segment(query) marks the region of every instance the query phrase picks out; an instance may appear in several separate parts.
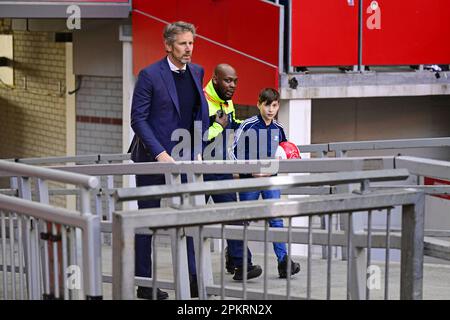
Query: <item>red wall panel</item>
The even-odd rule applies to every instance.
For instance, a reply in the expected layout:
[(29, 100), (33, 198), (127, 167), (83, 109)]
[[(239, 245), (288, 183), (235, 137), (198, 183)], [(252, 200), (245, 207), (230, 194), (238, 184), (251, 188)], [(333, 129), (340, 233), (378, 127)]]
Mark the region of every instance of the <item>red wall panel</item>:
[(210, 79), (214, 67), (220, 63), (228, 63), (236, 68), (239, 78), (239, 86), (233, 100), (238, 104), (255, 105), (259, 91), (264, 87), (273, 87), (278, 88), (279, 27), (279, 7), (272, 4), (257, 0), (248, 0), (244, 1), (234, 0), (219, 1), (209, 0), (169, 0), (165, 1), (133, 0), (133, 51), (134, 73), (137, 74), (141, 69), (165, 56), (162, 33), (165, 23), (181, 20), (193, 23), (197, 28), (198, 37), (196, 38), (193, 58), (193, 62), (202, 65), (205, 69), (205, 84)]
[[(71, 2), (75, 4), (78, 2), (79, 3), (84, 3), (88, 2), (93, 3), (105, 2), (120, 3), (127, 3), (131, 0), (43, 0), (45, 1), (40, 1), (41, 2), (45, 3), (46, 2)], [(23, 0), (21, 1), (28, 2), (40, 2), (38, 1), (32, 0)]]
[(291, 62), (293, 66), (321, 66), (354, 65), (358, 64), (358, 0), (354, 0), (355, 6), (349, 6), (346, 0), (292, 0), (292, 33), (291, 37), (292, 45), (292, 57)]
[(363, 64), (370, 65), (402, 65), (425, 64), (450, 64), (450, 24), (448, 16), (450, 12), (450, 0), (377, 0), (381, 11), (381, 29), (369, 30), (365, 24), (370, 14), (365, 11), (372, 1), (364, 0), (364, 22), (363, 35), (364, 39)]
[(182, 20), (195, 24), (198, 34), (238, 50), (274, 65), (278, 66), (279, 52), (279, 35), (280, 9), (276, 5), (258, 0), (184, 0), (133, 0), (133, 9), (141, 11), (168, 22)]
[[(204, 86), (211, 77), (213, 69), (217, 64), (225, 62), (230, 64), (236, 68), (239, 79), (238, 88), (233, 100), (236, 103), (247, 105), (256, 105), (258, 94), (263, 87), (273, 87), (278, 88), (278, 79), (279, 75), (278, 68), (256, 60), (199, 37), (196, 37), (193, 56), (193, 62), (202, 65), (205, 70)], [(165, 24), (138, 12), (133, 12), (133, 47), (134, 57), (133, 61), (135, 74), (137, 74), (141, 69), (165, 56), (163, 44), (162, 33)]]

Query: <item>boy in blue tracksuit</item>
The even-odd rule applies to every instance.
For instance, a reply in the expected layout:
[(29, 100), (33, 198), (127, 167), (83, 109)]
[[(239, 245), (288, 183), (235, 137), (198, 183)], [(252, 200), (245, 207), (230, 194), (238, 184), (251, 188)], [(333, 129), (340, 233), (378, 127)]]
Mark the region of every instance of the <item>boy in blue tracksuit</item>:
[[(235, 135), (231, 157), (235, 159), (248, 160), (257, 159), (257, 160), (274, 158), (276, 150), (280, 142), (287, 141), (287, 137), (281, 124), (274, 119), (278, 113), (279, 107), (279, 94), (275, 89), (269, 88), (265, 88), (260, 93), (258, 101), (258, 107), (260, 114), (242, 122)], [(277, 257), (278, 263), (278, 270), (280, 278), (286, 278), (287, 274), (287, 252), (285, 243), (273, 243), (274, 251)], [(260, 190), (262, 191), (240, 192), (240, 201), (257, 200), (261, 194), (263, 199), (279, 199), (281, 194), (280, 190)], [(283, 227), (283, 220), (280, 218), (268, 220), (270, 227)], [(300, 270), (300, 264), (291, 261), (291, 274), (297, 274)], [(250, 178), (253, 176), (262, 176), (257, 174), (241, 174), (240, 178)]]

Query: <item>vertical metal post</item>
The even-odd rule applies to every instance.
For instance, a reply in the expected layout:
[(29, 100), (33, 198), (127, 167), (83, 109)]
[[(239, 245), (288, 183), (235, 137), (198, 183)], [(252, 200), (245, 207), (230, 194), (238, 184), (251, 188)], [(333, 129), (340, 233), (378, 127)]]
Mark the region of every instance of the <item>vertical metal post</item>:
[(176, 279), (175, 284), (175, 295), (177, 300), (182, 300), (190, 298), (189, 275), (188, 268), (185, 267), (188, 265), (187, 254), (187, 246), (185, 233), (183, 228), (177, 228), (172, 236), (171, 242), (172, 246), (172, 257), (174, 257), (173, 266), (174, 279)]
[[(106, 220), (108, 221), (112, 221), (112, 214), (115, 210), (115, 201), (113, 197), (109, 191), (106, 196), (107, 198), (107, 209)], [(107, 178), (107, 188), (111, 191), (114, 187), (114, 176), (108, 175)], [(103, 240), (105, 244), (111, 245), (111, 234), (104, 234), (103, 236)], [(108, 162), (111, 163), (111, 161)], [(105, 218), (104, 216), (103, 219)]]
[(268, 238), (269, 224), (267, 219), (265, 220), (264, 221), (264, 270), (264, 282), (263, 284), (264, 298), (262, 299), (267, 300), (268, 298), (268, 271), (267, 273), (268, 267)]
[(290, 298), (291, 290), (291, 259), (292, 249), (291, 251), (292, 243), (292, 219), (293, 218), (289, 217), (288, 222), (288, 245), (287, 268), (286, 272), (287, 286), (287, 300), (291, 299)]
[(87, 215), (87, 221), (85, 229), (83, 231), (83, 247), (84, 291), (86, 299), (102, 299), (102, 274), (101, 244), (101, 238), (100, 223), (101, 219), (99, 216)]
[(2, 275), (3, 280), (4, 296), (3, 298), (6, 300), (8, 299), (7, 280), (7, 260), (6, 243), (7, 245), (6, 236), (6, 232), (5, 215), (3, 211), (0, 211), (1, 234), (2, 248), (2, 262), (3, 266)]
[(221, 258), (220, 262), (221, 268), (221, 273), (220, 277), (221, 285), (221, 300), (224, 300), (225, 298), (225, 251), (225, 244), (224, 229), (225, 225), (223, 223), (221, 226)]
[(326, 299), (329, 300), (331, 299), (331, 269), (332, 249), (331, 243), (332, 235), (332, 214), (328, 214), (328, 229), (327, 246), (328, 250), (327, 257), (327, 295)]
[[(36, 233), (38, 232), (36, 222), (27, 216), (23, 231), (25, 234), (26, 239), (25, 244), (25, 255), (26, 259), (25, 263), (27, 271), (28, 286), (28, 298), (31, 300), (40, 300), (40, 278), (38, 266), (39, 261), (36, 260), (38, 249), (38, 243), (35, 243)], [(20, 177), (18, 181), (19, 181), (19, 197), (28, 200), (32, 201), (31, 190), (31, 183), (29, 177)]]
[(67, 273), (66, 275), (68, 265), (67, 262), (68, 261), (67, 256), (67, 237), (66, 226), (61, 225), (61, 235), (62, 255), (62, 266), (63, 278), (62, 282), (63, 288), (63, 298), (66, 300), (70, 299), (69, 298), (69, 292), (68, 290), (66, 278), (67, 278)]
[(366, 279), (366, 300), (370, 300), (370, 289), (367, 283), (368, 279), (369, 281), (370, 274), (367, 273), (371, 265), (371, 256), (372, 236), (372, 210), (369, 210), (368, 213), (367, 234), (367, 250)]
[(134, 285), (135, 263), (135, 254), (134, 250), (135, 244), (135, 230), (127, 225), (121, 216), (114, 214), (113, 217), (113, 235), (114, 233), (112, 252), (114, 252), (113, 257), (113, 300), (120, 300), (125, 299), (129, 300), (134, 299)]
[(197, 273), (199, 299), (202, 300), (206, 300), (206, 289), (203, 276), (205, 265), (204, 257), (204, 253), (205, 249), (208, 251), (209, 247), (208, 248), (204, 248), (203, 243), (203, 226), (200, 225), (198, 228), (199, 228), (198, 236), (199, 246), (199, 269)]
[(390, 253), (390, 234), (391, 214), (391, 209), (389, 208), (387, 209), (386, 218), (386, 240), (385, 261), (385, 286), (384, 299), (387, 300), (389, 299), (389, 273)]
[[(48, 240), (42, 240), (40, 248), (41, 254), (42, 265), (43, 281), (43, 291), (46, 296), (50, 294), (49, 257), (49, 252), (48, 247), (49, 243)], [(37, 194), (39, 202), (45, 204), (49, 204), (49, 195), (48, 186), (47, 182), (41, 179), (37, 179), (36, 188), (37, 186)], [(48, 230), (47, 229), (47, 222), (41, 220), (40, 227), (42, 233), (47, 234)]]
[[(278, 64), (279, 70), (278, 70), (280, 74), (284, 72), (284, 36), (285, 32), (284, 31), (285, 21), (284, 17), (285, 9), (283, 6), (280, 6), (279, 17), (279, 62)], [(279, 4), (278, 0), (275, 3)]]
[(24, 272), (23, 274), (24, 268), (24, 263), (23, 258), (24, 260), (23, 239), (23, 233), (22, 220), (21, 216), (17, 215), (18, 244), (18, 248), (19, 270), (19, 285), (20, 289), (19, 291), (21, 300), (24, 300), (25, 295), (24, 280)]
[[(10, 251), (11, 279), (11, 283), (12, 299), (15, 300), (16, 298), (16, 277), (15, 272), (16, 266), (15, 261), (15, 257), (14, 250), (15, 252), (14, 231), (14, 225), (13, 214), (10, 212), (8, 216), (9, 220), (9, 225)], [(6, 273), (6, 270), (2, 271)], [(8, 290), (5, 287), (4, 290)]]
[(155, 301), (157, 300), (157, 274), (158, 256), (156, 243), (157, 239), (157, 229), (153, 229), (152, 244), (151, 242), (152, 250), (152, 254), (153, 256), (151, 269), (152, 267), (152, 300)]
[(312, 215), (308, 216), (308, 245), (307, 272), (307, 299), (311, 299), (311, 282), (312, 262)]
[(363, 0), (358, 0), (359, 11), (358, 16), (358, 71), (360, 72), (364, 72), (363, 59), (363, 17), (364, 12), (363, 7)]
[(243, 271), (243, 300), (247, 300), (247, 282), (248, 262), (248, 254), (247, 250), (248, 246), (248, 236), (247, 232), (248, 226), (247, 222), (244, 222), (243, 235), (243, 263), (242, 267)]
[(402, 219), (401, 252), (401, 265), (400, 288), (400, 299), (405, 300), (418, 300), (422, 299), (423, 293), (423, 264), (424, 242), (424, 215), (425, 197), (423, 193), (418, 193), (417, 199), (415, 205), (407, 205), (403, 206)]
[(353, 247), (352, 240), (352, 235), (353, 231), (352, 224), (352, 213), (348, 213), (348, 218), (347, 239), (347, 298), (349, 301), (352, 297), (351, 296), (351, 290), (352, 270), (352, 247)]
[[(211, 240), (208, 238), (203, 239), (200, 242), (194, 241), (194, 250), (196, 254), (196, 259), (197, 265), (202, 264), (201, 268), (203, 269), (202, 275), (203, 287), (205, 290), (205, 300), (207, 296), (206, 287), (214, 285), (213, 271), (212, 269), (211, 246)], [(192, 205), (197, 206), (202, 206), (206, 205), (206, 200), (204, 195), (198, 195), (194, 196), (191, 196)], [(203, 175), (201, 174), (187, 173), (187, 181), (190, 183), (199, 182), (203, 182)], [(202, 246), (202, 258), (200, 258), (196, 252), (200, 252), (200, 246)], [(200, 283), (197, 284), (200, 286)], [(199, 281), (199, 277), (197, 280)]]
[(288, 73), (292, 73), (293, 72), (292, 59), (292, 3), (288, 3), (289, 16), (288, 33)]
[[(53, 274), (54, 292), (55, 298), (58, 299), (60, 298), (59, 289), (59, 276), (60, 276), (59, 272), (58, 249), (57, 242), (53, 240), (52, 244), (53, 258)], [(57, 236), (57, 229), (55, 223), (51, 223), (51, 233), (54, 238), (58, 237)]]

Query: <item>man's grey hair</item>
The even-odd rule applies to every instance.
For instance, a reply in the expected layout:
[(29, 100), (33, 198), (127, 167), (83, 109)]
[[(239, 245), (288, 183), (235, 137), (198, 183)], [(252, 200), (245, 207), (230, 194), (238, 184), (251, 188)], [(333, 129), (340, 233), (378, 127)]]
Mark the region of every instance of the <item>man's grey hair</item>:
[(180, 34), (186, 32), (191, 32), (195, 38), (196, 33), (196, 29), (194, 25), (183, 21), (177, 21), (166, 26), (163, 33), (164, 39), (164, 40), (168, 45), (172, 45), (175, 41), (176, 34)]

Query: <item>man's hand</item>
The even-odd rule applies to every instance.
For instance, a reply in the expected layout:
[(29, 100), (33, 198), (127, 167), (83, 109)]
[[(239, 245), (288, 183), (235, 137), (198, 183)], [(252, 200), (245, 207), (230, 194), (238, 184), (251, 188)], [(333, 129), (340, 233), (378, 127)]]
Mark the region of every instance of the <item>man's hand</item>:
[(171, 163), (175, 163), (175, 160), (165, 151), (161, 153), (156, 157), (156, 160), (159, 162)]
[(216, 115), (215, 122), (219, 123), (223, 128), (226, 128), (228, 124), (228, 115), (226, 113), (222, 111), (223, 112), (218, 111)]
[(252, 176), (255, 177), (268, 177), (272, 176), (271, 174), (261, 173), (253, 173)]

